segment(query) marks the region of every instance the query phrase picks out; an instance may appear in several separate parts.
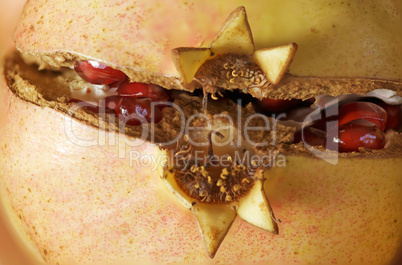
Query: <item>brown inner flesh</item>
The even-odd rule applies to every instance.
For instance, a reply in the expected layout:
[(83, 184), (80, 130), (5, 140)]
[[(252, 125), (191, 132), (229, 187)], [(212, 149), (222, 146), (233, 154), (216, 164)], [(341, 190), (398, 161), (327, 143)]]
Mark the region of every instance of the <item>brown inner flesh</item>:
[[(81, 86), (85, 83), (76, 75), (74, 71), (66, 68), (61, 71), (54, 71), (48, 70), (38, 71), (37, 65), (26, 65), (16, 51), (6, 58), (4, 71), (8, 85), (15, 94), (22, 99), (41, 106), (49, 107), (67, 114), (71, 114), (71, 106), (69, 102), (70, 86)], [(182, 189), (191, 197), (204, 202), (223, 203), (237, 200), (251, 188), (253, 175), (248, 168), (243, 168), (243, 165), (234, 163), (229, 169), (229, 173), (236, 171), (236, 176), (231, 183), (224, 182), (222, 178), (222, 168), (210, 168), (207, 174), (202, 175), (202, 170), (194, 170), (199, 166), (209, 166), (206, 164), (200, 165), (194, 164), (185, 170), (177, 168), (176, 180), (180, 183)], [(211, 117), (225, 112), (236, 121), (233, 125), (235, 127), (239, 124), (237, 120), (238, 112), (242, 113), (240, 118), (244, 120), (257, 112), (253, 105), (239, 106), (231, 100), (225, 99), (217, 101), (210, 100), (206, 113), (202, 109), (203, 96), (182, 92), (177, 92), (174, 102), (182, 109), (186, 118), (198, 113), (204, 113)], [(254, 147), (252, 151), (258, 154), (266, 154), (270, 152), (314, 156), (302, 143), (296, 144), (291, 144), (295, 130), (294, 128), (284, 126), (276, 124), (275, 138), (270, 130), (254, 131), (248, 135), (254, 142), (267, 143), (264, 147)], [(149, 124), (144, 126), (154, 126), (154, 139), (146, 139), (159, 144), (176, 138), (179, 134), (182, 122), (176, 109), (168, 107), (163, 109), (163, 120), (157, 124)], [(96, 114), (79, 109), (71, 115), (82, 122), (106, 130), (116, 130), (134, 137), (139, 137), (144, 127), (138, 126), (127, 126), (122, 132), (118, 125), (99, 118)], [(402, 152), (402, 135), (395, 135), (390, 141), (389, 147), (379, 150), (368, 150), (360, 152), (337, 154), (341, 157), (358, 157), (377, 158), (401, 156)], [(263, 119), (253, 119), (250, 125), (262, 127), (266, 125)], [(178, 152), (177, 145), (162, 146), (174, 152)], [(235, 128), (242, 132), (244, 128)], [(320, 152), (324, 150), (317, 147)]]
[[(18, 52), (13, 52), (6, 57), (4, 71), (9, 86), (16, 95), (24, 100), (31, 102), (38, 105), (50, 107), (62, 112), (68, 113), (71, 106), (68, 102), (70, 93), (70, 86), (85, 86), (85, 81), (82, 81), (73, 71), (66, 68), (62, 71), (38, 70), (36, 65), (28, 65), (23, 62)], [(294, 128), (290, 128), (285, 126), (277, 126), (275, 142), (270, 136), (270, 132), (256, 132), (253, 136), (256, 141), (261, 141), (266, 140), (271, 145), (275, 143), (275, 150), (286, 152), (294, 152), (299, 154), (304, 152), (306, 148), (300, 148), (293, 144), (293, 148), (289, 148), (293, 138)], [(181, 125), (177, 120), (177, 112), (167, 107), (164, 111), (164, 117), (162, 121), (155, 125), (155, 139), (150, 139), (157, 143), (170, 139), (175, 139), (177, 132)], [(181, 107), (186, 117), (202, 112), (202, 96), (183, 92), (178, 92), (179, 96), (176, 99), (174, 103)], [(212, 104), (208, 104), (208, 113), (215, 115), (224, 112), (235, 118), (238, 105), (231, 101), (225, 99), (219, 102), (209, 100)], [(100, 120), (91, 113), (87, 113), (80, 110), (73, 114), (79, 120), (88, 124), (108, 130), (120, 130), (114, 125)], [(255, 107), (250, 104), (241, 108), (241, 113), (244, 120), (256, 112)], [(141, 128), (126, 126), (125, 133), (134, 137), (138, 137), (142, 129)], [(307, 77), (306, 80), (301, 86), (306, 87), (311, 85)], [(395, 138), (393, 145), (399, 145), (399, 140)], [(374, 156), (373, 152), (369, 152), (369, 156)], [(385, 151), (392, 152), (393, 148)], [(233, 126), (237, 126), (236, 122)]]

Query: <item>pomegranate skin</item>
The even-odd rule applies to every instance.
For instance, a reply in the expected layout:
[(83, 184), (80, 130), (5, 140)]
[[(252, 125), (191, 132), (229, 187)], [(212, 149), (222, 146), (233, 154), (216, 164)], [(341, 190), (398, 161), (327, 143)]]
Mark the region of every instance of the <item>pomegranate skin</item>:
[[(372, 77), (393, 80), (401, 80), (402, 54), (396, 51), (402, 48), (401, 19), (396, 13), (401, 11), (399, 2), (389, 4), (379, 0), (370, 0), (364, 5), (354, 1), (291, 0), (293, 1), (271, 0), (246, 1), (242, 0), (200, 1), (159, 1), (141, 0), (134, 1), (104, 0), (91, 4), (77, 0), (64, 1), (35, 0), (28, 3), (14, 35), (17, 47), (24, 52), (58, 55), (60, 51), (70, 52), (77, 55), (83, 55), (106, 62), (117, 69), (128, 68), (136, 69), (141, 65), (141, 74), (149, 73), (153, 77), (150, 81), (159, 77), (159, 73), (169, 76), (178, 75), (171, 58), (171, 50), (178, 47), (199, 47), (212, 41), (228, 14), (239, 6), (245, 6), (252, 29), (255, 44), (257, 49), (293, 42), (304, 48), (299, 49), (289, 70), (292, 75), (320, 77), (326, 76), (337, 77)], [(136, 74), (128, 75), (135, 80)]]
[[(288, 155), (286, 167), (275, 167), (267, 171), (266, 191), (273, 207), (279, 226), (279, 235), (272, 235), (237, 218), (213, 260), (209, 259), (191, 211), (186, 210), (167, 190), (161, 179), (162, 164), (153, 169), (154, 165), (144, 166), (130, 165), (130, 152), (157, 157), (163, 156), (163, 152), (153, 144), (143, 143), (137, 147), (128, 147), (122, 135), (104, 132), (70, 119), (64, 115), (51, 109), (39, 107), (21, 100), (14, 95), (2, 81), (0, 93), (0, 119), (2, 123), (0, 130), (0, 143), (1, 201), (7, 209), (8, 218), (22, 232), (21, 237), (26, 246), (33, 246), (39, 256), (52, 264), (97, 264), (106, 261), (110, 264), (174, 264), (372, 264), (389, 265), (402, 246), (402, 210), (400, 204), (402, 197), (401, 172), (402, 158), (374, 159), (343, 159), (335, 166), (317, 158)], [(102, 139), (112, 139), (119, 136), (114, 145), (101, 144)], [(67, 125), (71, 125), (77, 137), (72, 138)], [(95, 138), (94, 145), (87, 144)], [(77, 139), (86, 140), (78, 144)]]

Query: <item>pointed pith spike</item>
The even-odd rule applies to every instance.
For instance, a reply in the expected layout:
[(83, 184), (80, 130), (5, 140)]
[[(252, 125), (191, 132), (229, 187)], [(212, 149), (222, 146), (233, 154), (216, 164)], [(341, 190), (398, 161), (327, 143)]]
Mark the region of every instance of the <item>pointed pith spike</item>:
[(198, 203), (192, 206), (192, 211), (196, 219), (204, 241), (208, 254), (212, 258), (214, 257), (218, 249), (230, 228), (236, 216), (236, 212), (232, 206), (226, 205), (215, 205)]
[(183, 48), (177, 48), (172, 50), (173, 61), (177, 70), (182, 77), (186, 84), (189, 84), (193, 79), (197, 71), (204, 62), (211, 56), (211, 52), (209, 48), (189, 48), (185, 47)]
[(276, 47), (263, 49), (255, 51), (253, 55), (255, 61), (264, 73), (269, 82), (274, 85), (278, 83), (282, 78), (286, 72), (292, 60), (297, 49), (297, 43), (289, 43), (291, 44)]
[(263, 189), (262, 180), (256, 180), (253, 187), (246, 196), (240, 202), (237, 211), (238, 216), (249, 223), (256, 226), (268, 231), (274, 234), (278, 234), (278, 227), (271, 207), (265, 193)]
[(223, 26), (219, 32), (216, 36), (211, 45), (211, 51), (215, 54), (243, 54), (247, 55), (252, 53), (255, 50), (253, 40), (252, 33), (247, 19), (246, 12), (244, 7), (240, 7), (230, 14)]

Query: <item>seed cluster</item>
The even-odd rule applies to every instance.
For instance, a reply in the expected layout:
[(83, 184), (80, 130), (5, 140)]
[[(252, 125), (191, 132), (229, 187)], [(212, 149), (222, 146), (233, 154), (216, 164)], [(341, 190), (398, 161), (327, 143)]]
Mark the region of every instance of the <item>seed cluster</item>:
[[(197, 165), (192, 156), (193, 150), (193, 146), (187, 141), (187, 137), (184, 137), (184, 143), (177, 145), (174, 157), (176, 164), (168, 170), (173, 174), (176, 182), (181, 190), (190, 197), (198, 201), (206, 203), (216, 203), (221, 204), (234, 202), (246, 195), (253, 185), (255, 172), (257, 167), (251, 166), (247, 167), (236, 162), (229, 155), (228, 160), (232, 166), (227, 167), (213, 166), (210, 160), (204, 161), (205, 165)], [(211, 147), (207, 152), (213, 152)]]
[(241, 198), (250, 190), (254, 183), (253, 174), (250, 173), (244, 165), (234, 165), (229, 168), (224, 168), (220, 170), (212, 168), (210, 171), (208, 167), (193, 165), (187, 170), (183, 170), (178, 169), (174, 170), (174, 174), (176, 181), (181, 189), (190, 197), (205, 203), (228, 203), (239, 200)]
[(214, 94), (217, 92), (219, 87), (230, 89), (242, 89), (246, 90), (257, 87), (269, 86), (270, 84), (261, 69), (255, 64), (250, 56), (231, 54), (225, 54), (227, 55), (222, 55), (207, 61), (201, 66), (196, 75), (196, 80), (198, 80), (207, 92)]

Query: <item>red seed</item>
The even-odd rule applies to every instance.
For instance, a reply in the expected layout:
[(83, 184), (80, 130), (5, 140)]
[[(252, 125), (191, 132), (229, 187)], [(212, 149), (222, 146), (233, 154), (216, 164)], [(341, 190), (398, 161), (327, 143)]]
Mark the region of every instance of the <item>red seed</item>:
[(306, 144), (313, 146), (324, 146), (325, 148), (327, 135), (325, 131), (311, 127), (305, 127), (302, 129), (300, 129), (295, 133), (294, 138), (294, 143), (298, 143), (303, 141)]
[(157, 85), (151, 84), (147, 84), (135, 82), (131, 82), (125, 81), (118, 87), (117, 91), (120, 96), (127, 96), (135, 98), (149, 98), (153, 101), (158, 102), (165, 102), (169, 101), (169, 97), (167, 91), (163, 88)]
[(128, 77), (121, 71), (117, 70), (105, 65), (95, 61), (77, 61), (74, 67), (77, 74), (86, 81), (93, 84), (101, 84), (110, 85), (114, 83), (119, 82), (126, 79)]
[(348, 152), (357, 151), (361, 147), (372, 149), (382, 149), (385, 144), (385, 137), (383, 131), (375, 124), (366, 120), (362, 119), (358, 119), (344, 124), (339, 127), (339, 133), (337, 141), (339, 145), (339, 152)]
[(158, 123), (162, 118), (162, 114), (159, 108), (152, 106), (152, 101), (148, 98), (138, 98), (118, 96), (110, 96), (105, 99), (105, 104), (106, 108), (113, 109), (115, 113), (116, 117), (125, 122), (126, 125), (137, 126), (142, 124), (151, 122)]
[(387, 112), (387, 122), (385, 131), (386, 130), (391, 129), (395, 130), (399, 128), (401, 126), (402, 122), (402, 110), (401, 105), (391, 105), (384, 103), (386, 102), (382, 102), (378, 104)]
[(75, 104), (75, 106), (88, 112), (91, 112), (100, 115), (106, 113), (111, 114), (115, 112), (113, 111), (112, 113), (112, 110), (103, 108), (99, 105), (94, 104), (77, 99), (70, 99), (69, 102)]
[(310, 117), (314, 120), (311, 126), (312, 127), (322, 130), (326, 131), (330, 131), (333, 129), (338, 129), (338, 118), (339, 120), (338, 114), (339, 112), (337, 103), (326, 108), (322, 109), (319, 113), (315, 114)]
[(368, 102), (356, 101), (358, 102), (352, 102), (344, 105), (340, 108), (339, 113), (339, 125), (342, 125), (354, 120), (363, 119), (371, 122), (375, 124), (383, 131), (386, 129), (387, 119), (387, 112), (381, 107), (374, 103)]
[(277, 99), (265, 98), (258, 102), (258, 106), (260, 107), (262, 111), (273, 112), (281, 112), (289, 109), (298, 105), (301, 101), (301, 100), (294, 99), (290, 100)]

